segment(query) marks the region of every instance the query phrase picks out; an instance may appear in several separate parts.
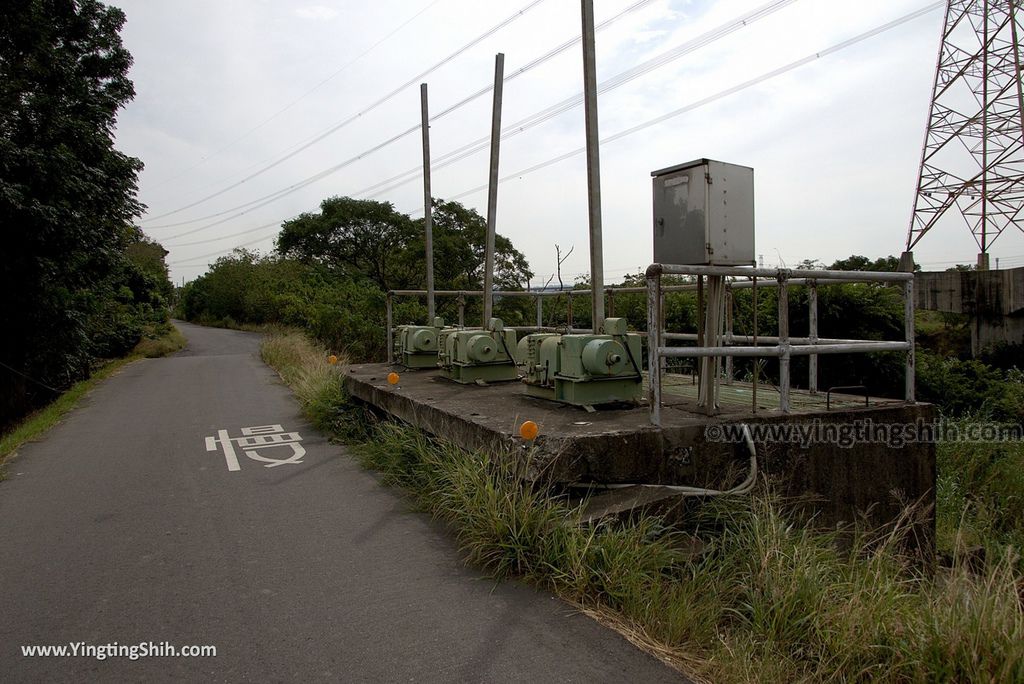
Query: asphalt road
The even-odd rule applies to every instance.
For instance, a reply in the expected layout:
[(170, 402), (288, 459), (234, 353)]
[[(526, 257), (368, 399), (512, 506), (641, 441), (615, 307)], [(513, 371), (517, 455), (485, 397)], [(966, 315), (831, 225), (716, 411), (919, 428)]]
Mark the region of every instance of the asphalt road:
[[(647, 682), (680, 681), (678, 674), (556, 598), (513, 582), (495, 583), (464, 566), (449, 535), (409, 505), (305, 423), (290, 392), (257, 357), (258, 335), (180, 324), (190, 345), (175, 357), (135, 362), (101, 385), (41, 441), (24, 446), (7, 467), (8, 479), (0, 484), (0, 681), (410, 681)], [(23, 645), (215, 645), (217, 657), (26, 657)], [(303, 456), (291, 444), (257, 445), (272, 438), (259, 434), (248, 444), (232, 441), (237, 471), (220, 443), (206, 444), (224, 429), (232, 440), (242, 437), (241, 428), (271, 425), (300, 434)]]

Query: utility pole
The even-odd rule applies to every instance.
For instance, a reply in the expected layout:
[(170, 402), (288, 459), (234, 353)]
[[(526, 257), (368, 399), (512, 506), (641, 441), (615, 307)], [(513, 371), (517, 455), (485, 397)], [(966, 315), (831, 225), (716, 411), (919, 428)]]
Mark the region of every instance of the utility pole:
[(584, 97), (588, 191), (590, 251), (590, 284), (592, 295), (592, 328), (594, 334), (598, 334), (604, 322), (604, 295), (602, 223), (600, 185), (599, 130), (598, 122), (595, 39), (593, 0), (581, 0), (584, 85)]
[(489, 174), (486, 241), (485, 248), (484, 298), (483, 309), (483, 328), (486, 329), (492, 314), (492, 300), (493, 284), (497, 193), (501, 123), (504, 53), (498, 53), (495, 58), (495, 67), (493, 96)]
[(428, 316), (427, 325), (434, 325), (435, 309), (434, 274), (433, 269), (432, 211), (432, 202), (430, 182), (429, 116), (428, 111), (428, 87), (426, 83), (422, 83), (420, 87), (421, 101), (421, 119), (423, 163), (424, 220), (426, 277)]

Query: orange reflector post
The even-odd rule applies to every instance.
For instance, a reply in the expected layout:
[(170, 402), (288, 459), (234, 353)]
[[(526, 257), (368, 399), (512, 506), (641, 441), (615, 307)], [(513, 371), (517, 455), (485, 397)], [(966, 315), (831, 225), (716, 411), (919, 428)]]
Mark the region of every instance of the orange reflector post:
[(394, 372), (390, 372), (387, 377), (388, 384), (395, 385), (399, 382), (400, 377), (398, 373)]
[(539, 435), (539, 427), (535, 422), (528, 420), (521, 424), (519, 431), (522, 438), (529, 441), (533, 441)]

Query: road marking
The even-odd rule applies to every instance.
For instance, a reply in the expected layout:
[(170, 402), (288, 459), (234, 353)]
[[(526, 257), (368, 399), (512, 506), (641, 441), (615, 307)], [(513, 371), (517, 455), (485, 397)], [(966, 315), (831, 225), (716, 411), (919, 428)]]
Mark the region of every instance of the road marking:
[[(229, 471), (237, 471), (241, 469), (234, 447), (236, 443), (250, 459), (263, 462), (267, 468), (276, 467), (281, 465), (302, 463), (302, 457), (307, 453), (301, 444), (302, 438), (298, 432), (286, 432), (281, 424), (254, 426), (241, 428), (242, 437), (230, 437), (227, 430), (219, 430), (216, 436), (207, 436), (205, 439), (206, 451), (217, 451), (218, 445), (222, 448)], [(282, 458), (271, 458), (264, 454), (268, 451), (279, 447), (290, 447), (291, 454)]]
[(237, 459), (233, 446), (226, 430), (219, 430), (216, 438), (212, 436), (206, 437), (206, 451), (215, 451), (219, 442), (222, 446), (227, 464), (228, 471), (236, 471), (240, 470), (240, 465)]

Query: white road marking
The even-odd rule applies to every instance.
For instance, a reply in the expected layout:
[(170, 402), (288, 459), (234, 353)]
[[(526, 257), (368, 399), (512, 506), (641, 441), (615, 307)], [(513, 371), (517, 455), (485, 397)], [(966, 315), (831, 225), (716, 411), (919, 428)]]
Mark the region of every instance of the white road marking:
[[(306, 451), (298, 442), (303, 441), (299, 432), (285, 432), (281, 424), (261, 426), (241, 427), (242, 437), (231, 438), (227, 430), (219, 430), (216, 436), (206, 436), (205, 441), (207, 451), (216, 451), (219, 444), (223, 450), (229, 472), (241, 470), (234, 447), (235, 443), (244, 450), (245, 454), (251, 459), (264, 462), (267, 468), (288, 464), (299, 464)], [(290, 446), (292, 451), (291, 455), (284, 458), (271, 458), (261, 454), (260, 451), (280, 446)]]
[(218, 442), (222, 446), (228, 470), (231, 471), (237, 471), (241, 469), (240, 465), (237, 459), (232, 442), (227, 430), (219, 430), (216, 438), (210, 436), (206, 437), (206, 451), (216, 451)]

